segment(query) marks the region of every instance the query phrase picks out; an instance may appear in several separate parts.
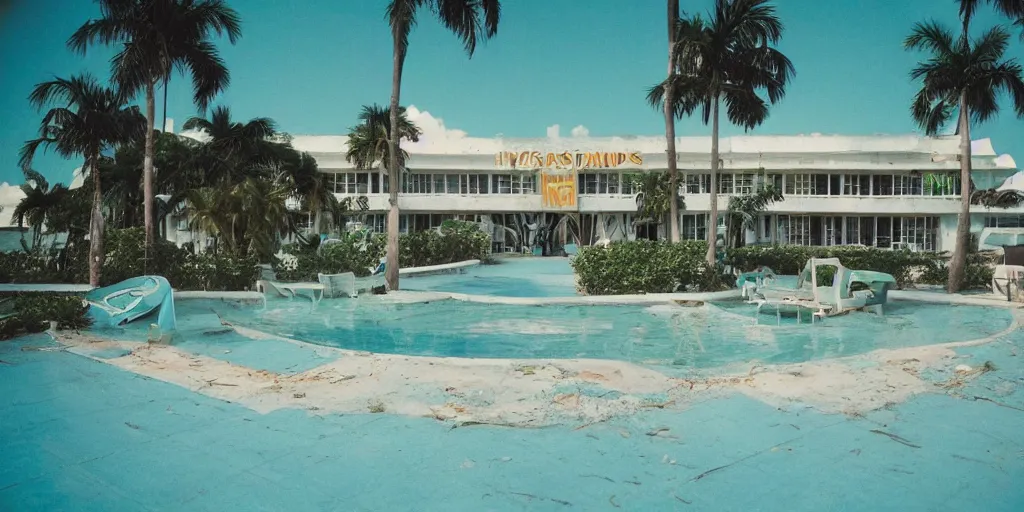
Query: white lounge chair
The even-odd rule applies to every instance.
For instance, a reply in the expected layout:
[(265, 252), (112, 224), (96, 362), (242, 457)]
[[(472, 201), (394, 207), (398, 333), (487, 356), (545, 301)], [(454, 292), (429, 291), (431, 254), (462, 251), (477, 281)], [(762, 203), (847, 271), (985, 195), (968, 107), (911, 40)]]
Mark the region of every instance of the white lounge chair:
[(261, 280), (256, 282), (256, 289), (263, 294), (265, 308), (267, 304), (267, 293), (273, 293), (291, 299), (298, 295), (304, 295), (300, 292), (310, 292), (308, 297), (312, 302), (314, 307), (321, 301), (324, 296), (325, 286), (320, 283), (285, 283), (265, 280)]
[(318, 282), (324, 286), (323, 296), (329, 298), (349, 297), (354, 298), (358, 296), (358, 291), (356, 288), (356, 279), (354, 273), (349, 272), (338, 274), (328, 274), (318, 273)]

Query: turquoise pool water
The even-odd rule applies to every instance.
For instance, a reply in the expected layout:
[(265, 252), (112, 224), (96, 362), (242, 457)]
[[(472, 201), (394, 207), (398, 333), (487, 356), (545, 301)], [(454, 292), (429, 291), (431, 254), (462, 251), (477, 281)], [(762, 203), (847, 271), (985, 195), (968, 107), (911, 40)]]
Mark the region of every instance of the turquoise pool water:
[(498, 260), (499, 264), (474, 267), (461, 274), (445, 274), (401, 279), (401, 286), (403, 290), (429, 291), (513, 297), (563, 297), (576, 295), (573, 272), (568, 259), (561, 257), (505, 257)]
[(324, 300), (311, 314), (309, 301), (271, 301), (265, 311), (262, 306), (215, 300), (184, 300), (177, 304), (179, 318), (215, 312), (227, 321), (258, 330), (322, 345), (374, 352), (428, 356), (494, 358), (600, 358), (668, 366), (706, 368), (753, 360), (769, 363), (788, 363), (858, 354), (881, 348), (894, 348), (977, 339), (1001, 332), (1011, 325), (1010, 312), (1004, 309), (905, 302), (890, 303), (884, 317), (862, 312), (828, 319), (822, 324), (782, 326), (754, 325), (755, 307), (741, 303), (690, 308), (678, 306), (529, 306), (471, 303), (452, 300), (407, 304), (385, 304), (375, 300)]

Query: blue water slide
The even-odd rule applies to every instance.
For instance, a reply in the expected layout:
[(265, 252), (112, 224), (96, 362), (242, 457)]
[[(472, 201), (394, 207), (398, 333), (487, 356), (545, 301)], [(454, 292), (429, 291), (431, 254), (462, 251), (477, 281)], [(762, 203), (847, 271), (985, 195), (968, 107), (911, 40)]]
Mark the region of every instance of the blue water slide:
[(111, 326), (120, 326), (157, 312), (157, 323), (161, 335), (169, 334), (176, 330), (176, 322), (172, 288), (167, 280), (160, 276), (141, 276), (123, 281), (116, 284), (90, 291), (86, 295), (86, 299), (90, 304), (90, 314), (97, 324), (105, 323)]

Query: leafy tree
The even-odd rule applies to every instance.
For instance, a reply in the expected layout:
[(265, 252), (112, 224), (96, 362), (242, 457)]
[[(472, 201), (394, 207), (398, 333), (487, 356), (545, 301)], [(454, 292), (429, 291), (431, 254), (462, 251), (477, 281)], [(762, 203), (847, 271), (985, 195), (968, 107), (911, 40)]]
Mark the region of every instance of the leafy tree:
[(175, 69), (191, 77), (195, 103), (200, 111), (205, 111), (213, 97), (226, 88), (230, 81), (229, 71), (211, 40), (212, 36), (226, 35), (233, 45), (241, 35), (239, 16), (222, 0), (99, 0), (101, 16), (82, 25), (67, 41), (68, 47), (82, 55), (93, 44), (116, 47), (118, 52), (111, 61), (112, 79), (126, 96), (133, 97), (142, 92), (145, 96), (146, 131), (143, 175), (146, 246), (151, 249), (155, 241), (154, 218), (153, 164), (155, 149), (155, 86), (162, 81), (166, 82)]
[[(769, 0), (716, 0), (714, 10), (706, 20), (698, 14), (678, 21), (676, 31), (675, 73), (649, 90), (648, 100), (654, 107), (664, 107), (664, 92), (669, 89), (673, 94), (670, 105), (676, 117), (690, 116), (700, 108), (702, 123), (712, 125), (710, 180), (710, 222), (706, 260), (708, 265), (715, 265), (718, 209), (717, 198), (717, 175), (721, 164), (719, 155), (720, 105), (724, 101), (728, 120), (749, 130), (764, 122), (769, 114), (769, 105), (779, 102), (784, 96), (786, 86), (796, 71), (789, 59), (774, 47), (781, 39), (784, 27)], [(766, 93), (767, 101), (759, 95), (760, 90)]]
[(726, 242), (728, 248), (736, 248), (744, 245), (744, 234), (746, 230), (756, 229), (756, 223), (759, 215), (767, 209), (771, 204), (784, 200), (783, 193), (772, 185), (768, 185), (751, 194), (730, 197), (727, 212), (727, 229)]
[[(686, 208), (683, 196), (678, 193), (678, 187), (672, 188), (670, 173), (648, 172), (634, 176), (634, 186), (637, 191), (635, 198), (637, 209), (636, 215), (638, 223), (652, 223), (656, 225), (666, 224), (672, 226), (672, 222), (666, 222), (671, 215), (673, 211), (677, 212)], [(675, 201), (671, 200), (675, 195)]]
[(953, 293), (960, 289), (967, 257), (970, 234), (971, 164), (971, 121), (981, 123), (998, 114), (1000, 108), (997, 100), (1000, 93), (1005, 92), (1010, 96), (1018, 116), (1024, 116), (1024, 84), (1021, 67), (1015, 59), (1005, 57), (1009, 39), (1009, 33), (1001, 27), (994, 27), (972, 41), (964, 32), (958, 37), (949, 29), (936, 22), (917, 23), (904, 43), (907, 50), (928, 52), (930, 57), (911, 71), (911, 78), (923, 84), (911, 104), (911, 114), (915, 122), (929, 135), (937, 135), (951, 120), (955, 113), (958, 117), (958, 133), (960, 137), (961, 185), (961, 206), (957, 224), (956, 244), (949, 266), (948, 292)]
[(61, 208), (62, 203), (68, 199), (70, 192), (64, 184), (59, 183), (51, 186), (44, 176), (34, 170), (26, 168), (22, 170), (26, 181), (20, 187), (24, 196), (19, 202), (12, 213), (12, 217), (17, 223), (20, 228), (27, 224), (33, 231), (31, 248), (36, 250), (40, 245), (42, 236), (48, 220), (55, 212)]
[(52, 105), (42, 119), (39, 131), (39, 138), (27, 141), (21, 150), (21, 165), (27, 169), (39, 147), (51, 148), (65, 158), (76, 157), (84, 158), (83, 173), (91, 176), (94, 197), (90, 225), (90, 285), (98, 285), (104, 256), (103, 241), (104, 220), (102, 210), (103, 201), (100, 166), (101, 151), (128, 142), (140, 136), (145, 123), (137, 107), (127, 105), (128, 99), (125, 95), (101, 85), (89, 74), (81, 74), (67, 79), (59, 78), (38, 84), (29, 96), (30, 103), (38, 109)]

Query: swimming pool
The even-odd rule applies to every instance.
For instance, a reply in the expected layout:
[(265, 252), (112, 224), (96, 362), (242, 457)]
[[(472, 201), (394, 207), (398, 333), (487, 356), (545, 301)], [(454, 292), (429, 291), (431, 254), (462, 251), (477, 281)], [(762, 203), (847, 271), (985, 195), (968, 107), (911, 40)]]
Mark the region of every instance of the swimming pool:
[(420, 277), (402, 278), (401, 285), (402, 290), (429, 291), (511, 297), (567, 297), (576, 295), (573, 271), (567, 258), (557, 257), (540, 258), (536, 257), (505, 257), (498, 260), (497, 264), (482, 265), (468, 269), (465, 273), (432, 275)]
[(368, 298), (359, 300), (324, 300), (312, 314), (307, 301), (271, 301), (265, 311), (260, 305), (218, 300), (186, 300), (177, 304), (179, 318), (215, 313), (226, 321), (260, 331), (322, 345), (369, 352), (425, 356), (487, 358), (599, 358), (662, 366), (708, 368), (751, 360), (780, 364), (860, 354), (881, 348), (896, 348), (979, 339), (999, 333), (1012, 325), (1011, 313), (1004, 309), (905, 302), (890, 303), (884, 317), (862, 312), (831, 318), (817, 325), (754, 325), (754, 307), (746, 304), (708, 304), (698, 307), (664, 306), (530, 306), (478, 303), (446, 300), (424, 303), (394, 304)]

